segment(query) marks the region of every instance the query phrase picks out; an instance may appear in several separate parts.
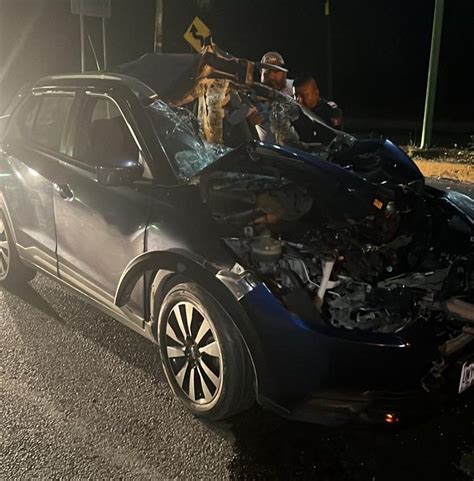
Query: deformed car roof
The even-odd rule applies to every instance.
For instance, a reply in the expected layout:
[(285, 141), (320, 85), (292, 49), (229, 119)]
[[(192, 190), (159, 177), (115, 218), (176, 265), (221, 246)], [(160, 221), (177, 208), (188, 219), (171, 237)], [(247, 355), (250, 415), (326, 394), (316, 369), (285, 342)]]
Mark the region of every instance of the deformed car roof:
[(116, 67), (116, 72), (139, 79), (153, 89), (162, 100), (169, 101), (175, 101), (185, 97), (188, 92), (192, 90), (199, 81), (206, 78), (221, 78), (230, 80), (237, 84), (244, 85), (249, 85), (253, 83), (255, 63), (246, 59), (237, 58), (220, 51), (216, 46), (206, 50), (199, 54), (166, 54), (152, 53), (146, 54), (138, 59)]

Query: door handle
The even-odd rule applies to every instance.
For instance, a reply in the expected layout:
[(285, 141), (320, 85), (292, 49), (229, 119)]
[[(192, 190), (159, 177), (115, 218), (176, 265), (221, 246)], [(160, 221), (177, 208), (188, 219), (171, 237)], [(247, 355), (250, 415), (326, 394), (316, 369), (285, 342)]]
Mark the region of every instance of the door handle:
[(70, 201), (74, 199), (74, 194), (72, 190), (68, 184), (60, 184), (62, 185), (55, 184), (55, 188), (58, 193), (63, 200), (65, 200)]

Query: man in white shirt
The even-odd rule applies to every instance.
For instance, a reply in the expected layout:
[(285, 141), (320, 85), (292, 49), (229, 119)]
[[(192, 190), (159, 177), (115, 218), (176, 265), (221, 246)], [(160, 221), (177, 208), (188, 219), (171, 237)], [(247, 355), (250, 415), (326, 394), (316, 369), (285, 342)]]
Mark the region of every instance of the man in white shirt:
[(287, 76), (288, 70), (284, 66), (284, 60), (281, 54), (277, 52), (271, 51), (264, 54), (261, 60), (261, 63), (275, 66), (279, 69), (268, 69), (262, 68), (261, 75), (261, 82), (277, 90), (290, 96), (293, 96), (293, 79), (288, 79)]
[[(284, 66), (284, 60), (281, 54), (275, 51), (271, 51), (264, 54), (260, 61), (263, 64), (270, 65), (274, 68), (266, 68), (262, 64), (261, 74), (261, 83), (262, 83), (274, 89), (291, 97), (293, 96), (293, 80), (287, 78), (288, 71)], [(270, 103), (268, 101), (259, 103), (255, 125), (258, 136), (263, 142), (275, 143), (277, 140), (274, 134), (271, 130), (269, 115)]]

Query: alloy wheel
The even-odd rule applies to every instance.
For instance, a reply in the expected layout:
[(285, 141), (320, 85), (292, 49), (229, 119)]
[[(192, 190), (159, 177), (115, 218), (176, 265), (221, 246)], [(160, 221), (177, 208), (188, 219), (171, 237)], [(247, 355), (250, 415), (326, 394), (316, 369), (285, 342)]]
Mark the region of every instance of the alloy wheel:
[(10, 258), (10, 250), (8, 240), (7, 233), (4, 222), (2, 217), (0, 215), (0, 279), (4, 279), (7, 275), (9, 266)]
[(204, 405), (212, 403), (219, 395), (222, 385), (223, 366), (221, 348), (212, 322), (199, 307), (188, 301), (183, 301), (176, 304), (170, 311), (166, 324), (166, 331), (165, 344), (167, 359), (175, 379), (184, 394), (194, 403)]

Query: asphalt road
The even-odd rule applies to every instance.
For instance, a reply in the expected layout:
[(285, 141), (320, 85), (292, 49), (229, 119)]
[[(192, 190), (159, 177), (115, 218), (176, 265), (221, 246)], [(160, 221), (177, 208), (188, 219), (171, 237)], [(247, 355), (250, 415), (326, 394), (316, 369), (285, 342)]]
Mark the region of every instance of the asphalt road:
[[(250, 479), (375, 480), (468, 480), (474, 478), (474, 415), (467, 406), (460, 406), (421, 425), (397, 431), (383, 430), (367, 426), (329, 428), (287, 421), (256, 407), (226, 423), (208, 424), (193, 418), (173, 399), (160, 366), (158, 352), (154, 345), (93, 308), (45, 277), (39, 274), (30, 285), (13, 292), (0, 288), (0, 315), (1, 337), (0, 362), (1, 376), (0, 479), (63, 478), (126, 479)], [(474, 196), (474, 185), (449, 185)]]

